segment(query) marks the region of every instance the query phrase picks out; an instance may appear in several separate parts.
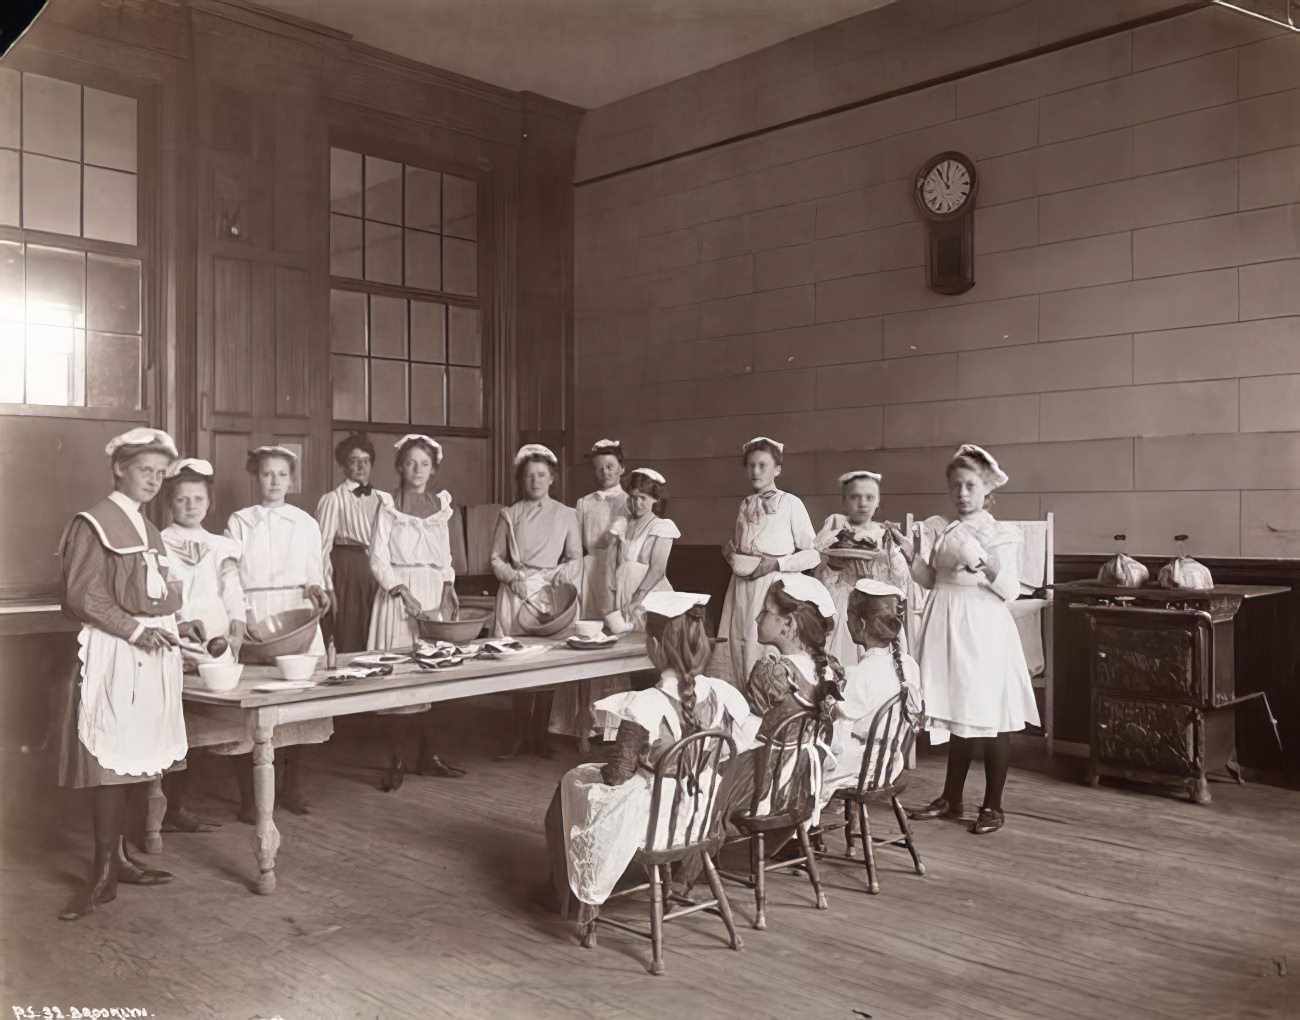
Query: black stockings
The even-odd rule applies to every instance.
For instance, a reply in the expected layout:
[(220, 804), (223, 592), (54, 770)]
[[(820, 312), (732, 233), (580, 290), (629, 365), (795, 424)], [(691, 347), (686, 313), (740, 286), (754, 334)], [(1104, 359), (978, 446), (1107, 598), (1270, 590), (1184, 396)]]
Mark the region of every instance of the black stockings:
[(952, 804), (962, 803), (964, 785), (972, 760), (976, 744), (982, 745), (986, 783), (983, 807), (1001, 810), (1002, 797), (1009, 769), (1011, 744), (1009, 733), (1001, 733), (991, 738), (965, 738), (953, 735), (950, 739), (944, 788), (942, 796)]

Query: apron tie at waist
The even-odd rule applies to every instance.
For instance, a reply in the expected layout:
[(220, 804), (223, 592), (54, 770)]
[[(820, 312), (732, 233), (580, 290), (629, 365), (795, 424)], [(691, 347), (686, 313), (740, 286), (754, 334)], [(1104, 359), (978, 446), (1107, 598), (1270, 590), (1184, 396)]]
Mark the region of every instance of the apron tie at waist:
[(288, 591), (305, 590), (308, 585), (305, 583), (293, 585), (283, 585), (259, 587), (244, 587), (245, 593), (254, 592), (279, 591)]

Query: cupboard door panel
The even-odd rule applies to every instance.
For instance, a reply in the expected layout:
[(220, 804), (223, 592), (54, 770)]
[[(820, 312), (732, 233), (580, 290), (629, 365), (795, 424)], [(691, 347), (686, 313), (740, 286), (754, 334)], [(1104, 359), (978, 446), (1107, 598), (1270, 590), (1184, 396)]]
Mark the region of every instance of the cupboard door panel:
[(310, 335), (308, 327), (311, 316), (308, 300), (307, 275), (304, 271), (285, 267), (276, 267), (275, 272), (275, 329), (274, 352), (276, 400), (273, 412), (276, 416), (289, 415), (307, 416), (309, 412), (308, 388), (308, 372)]
[(245, 261), (220, 258), (215, 258), (213, 264), (213, 409), (217, 413), (248, 414), (252, 412), (251, 369), (252, 358), (250, 265)]

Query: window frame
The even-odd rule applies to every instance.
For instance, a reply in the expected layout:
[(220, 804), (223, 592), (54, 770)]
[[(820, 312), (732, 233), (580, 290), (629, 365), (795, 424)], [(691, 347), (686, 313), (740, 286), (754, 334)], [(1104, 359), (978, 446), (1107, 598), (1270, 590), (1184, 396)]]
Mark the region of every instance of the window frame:
[(0, 416), (21, 416), (150, 424), (164, 405), (160, 326), (166, 319), (160, 303), (164, 288), (158, 254), (164, 248), (159, 234), (160, 122), (159, 87), (40, 51), (27, 52), (20, 49), (5, 55), (5, 69), (49, 77), (85, 88), (91, 88), (132, 98), (136, 100), (137, 130), (137, 217), (135, 246), (0, 224), (0, 241), (33, 244), (138, 260), (141, 264), (141, 408), (114, 408), (14, 403), (0, 403)]

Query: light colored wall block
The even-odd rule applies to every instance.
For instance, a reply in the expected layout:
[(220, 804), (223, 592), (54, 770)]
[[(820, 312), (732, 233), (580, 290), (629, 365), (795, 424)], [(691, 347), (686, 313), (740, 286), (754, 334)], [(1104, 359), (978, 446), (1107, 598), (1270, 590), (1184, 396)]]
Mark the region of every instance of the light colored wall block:
[[(1237, 318), (1237, 269), (1149, 279), (1120, 284), (1046, 294), (1041, 297), (1041, 340), (1052, 340), (1148, 331), (1232, 321)], [(1273, 306), (1278, 303), (1263, 297), (1259, 306)], [(1260, 291), (1270, 293), (1265, 281), (1261, 281)]]
[(1241, 555), (1249, 557), (1295, 557), (1300, 546), (1300, 500), (1293, 491), (1241, 492), (1242, 538)]
[(1134, 383), (1143, 383), (1293, 373), (1300, 373), (1300, 317), (1288, 317), (1141, 334), (1134, 337)]
[(1300, 204), (1177, 223), (1135, 231), (1132, 238), (1134, 277), (1163, 276), (1300, 256)]
[[(1240, 426), (1241, 432), (1300, 431), (1300, 374), (1247, 377), (1240, 381), (1241, 415)], [(1296, 478), (1298, 488), (1300, 486), (1300, 478)]]
[(1108, 552), (1114, 548), (1113, 534), (1127, 534), (1127, 550), (1131, 555), (1172, 558), (1176, 551), (1175, 534), (1188, 534), (1193, 556), (1241, 556), (1240, 519), (1240, 495), (1236, 492), (1182, 492), (1062, 493), (1041, 495), (1042, 512), (1055, 514), (1056, 541), (1058, 549)]
[(1300, 489), (1300, 433), (1262, 433), (1141, 438), (1136, 440), (1136, 487), (1141, 490), (1205, 490)]
[(884, 355), (889, 358), (1032, 343), (1038, 340), (1039, 302), (1038, 296), (1031, 296), (885, 316), (883, 325)]
[(963, 352), (959, 355), (957, 375), (958, 395), (967, 397), (1039, 392), (1125, 385), (1132, 382), (1132, 338), (1125, 335), (976, 351)]
[(892, 405), (885, 408), (884, 447), (920, 447), (974, 442), (982, 445), (1035, 441), (1039, 436), (1039, 396), (1033, 395)]
[(1240, 185), (1240, 208), (1247, 209), (1300, 202), (1300, 147), (1293, 146), (1242, 157), (1238, 162)]
[(882, 321), (879, 317), (836, 322), (761, 333), (755, 336), (755, 370), (770, 371), (778, 368), (844, 364), (879, 360), (882, 356)]
[(1082, 439), (1121, 436), (1155, 436), (1231, 432), (1236, 430), (1238, 415), (1238, 388), (1235, 380), (1209, 381), (1062, 392), (1043, 398), (1041, 440)]
[(1287, 260), (1243, 267), (1239, 270), (1240, 278), (1240, 318), (1243, 320), (1300, 314), (1300, 259)]
[(1141, 175), (1234, 157), (1238, 154), (1238, 119), (1239, 104), (1227, 103), (1220, 106), (1137, 125), (1132, 129), (1133, 141), (1132, 173)]

